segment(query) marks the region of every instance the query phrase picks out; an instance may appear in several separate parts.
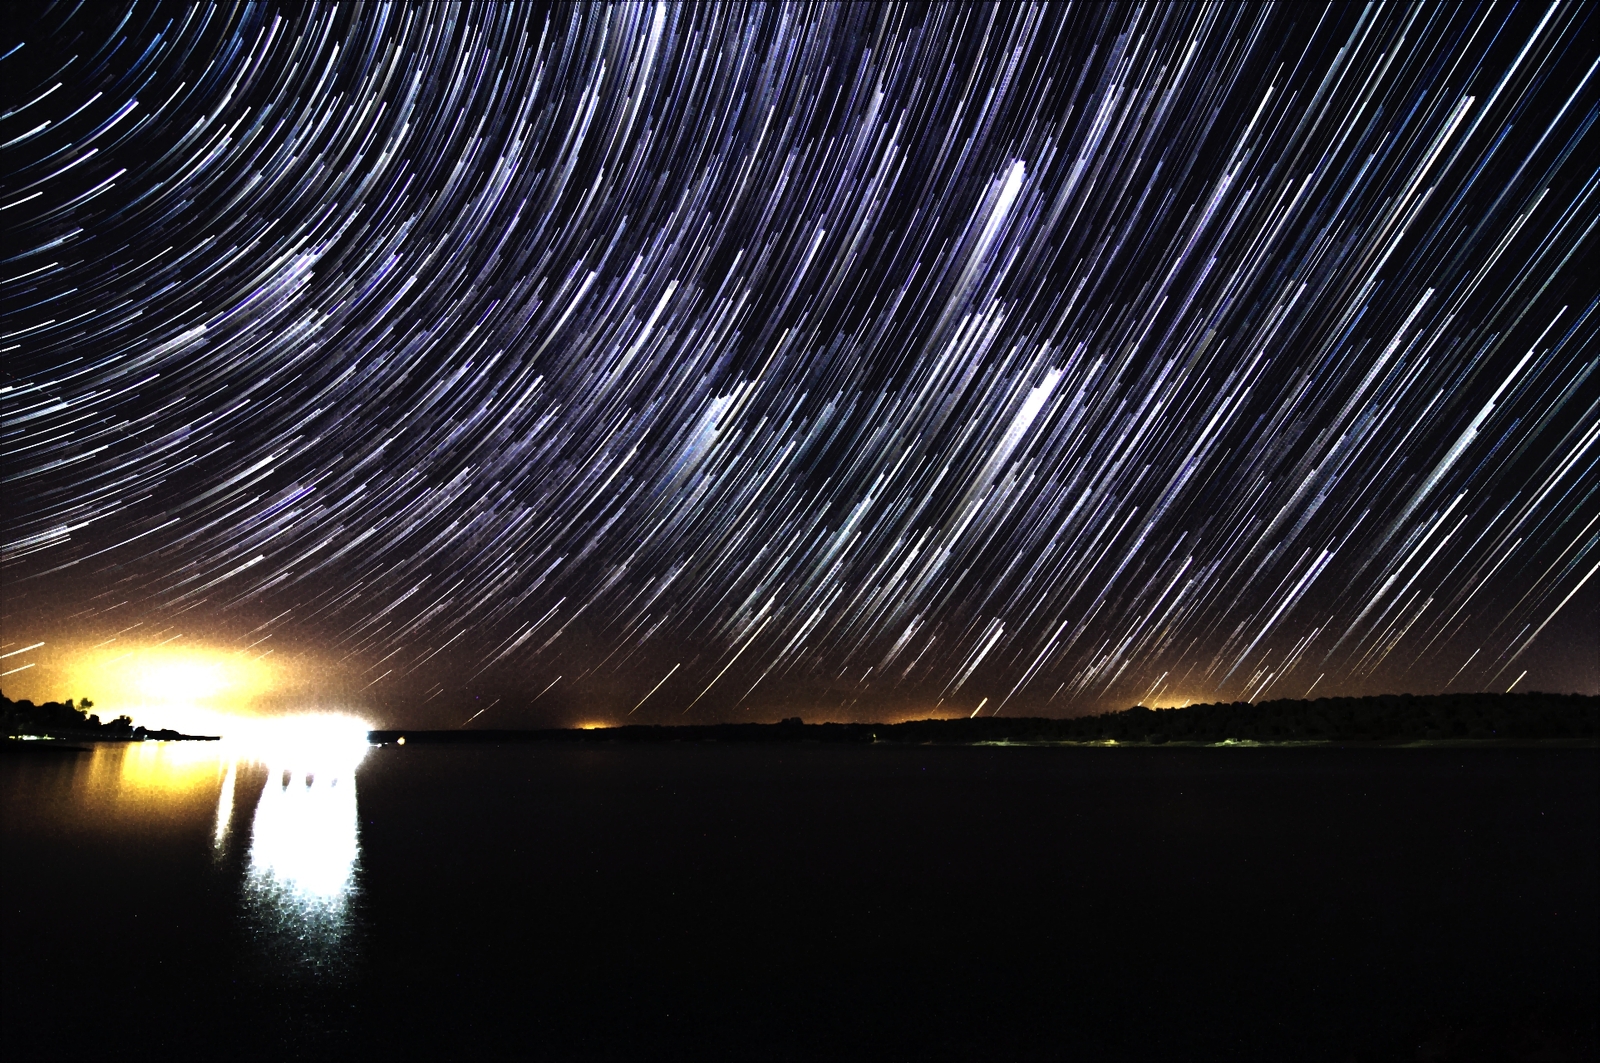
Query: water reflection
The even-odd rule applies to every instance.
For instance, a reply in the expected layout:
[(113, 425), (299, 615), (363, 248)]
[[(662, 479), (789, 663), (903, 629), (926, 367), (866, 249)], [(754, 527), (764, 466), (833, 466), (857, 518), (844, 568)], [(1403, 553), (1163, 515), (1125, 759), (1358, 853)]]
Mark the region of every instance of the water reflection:
[(354, 776), (280, 768), (271, 764), (254, 816), (248, 872), (254, 889), (283, 891), (306, 909), (322, 909), (342, 905), (349, 891), (359, 852)]
[(213, 840), (214, 851), (220, 856), (224, 851), (224, 847), (231, 835), (231, 826), (238, 764), (235, 760), (228, 759), (223, 783), (218, 802)]
[[(355, 770), (367, 752), (364, 726), (316, 717), (283, 721), (253, 753), (267, 769), (252, 825), (248, 874), (253, 890), (271, 892), (311, 913), (342, 907), (350, 891), (359, 856), (359, 838)], [(219, 802), (219, 839), (223, 808)]]
[(245, 910), (262, 946), (273, 956), (274, 966), (318, 970), (343, 967), (345, 942), (350, 930), (349, 909), (359, 870), (360, 845), (355, 771), (367, 752), (366, 727), (361, 721), (340, 717), (310, 716), (269, 721), (230, 741), (234, 754), (218, 802), (214, 844), (220, 853), (226, 851), (233, 818), (234, 790), (241, 762), (265, 772), (252, 820), (244, 881)]
[[(99, 1058), (117, 1055), (207, 1059), (198, 1030), (226, 1030), (209, 1054), (291, 1059), (354, 1055), (347, 1032), (354, 1002), (363, 999), (362, 969), (367, 929), (362, 891), (358, 780), (367, 750), (364, 725), (352, 719), (246, 719), (215, 742), (97, 742), (89, 753), (47, 748), (8, 751), (0, 765), (0, 839), (4, 844), (7, 1046), (20, 1016), (54, 1044), (55, 1051), (13, 1050), (5, 1058)], [(80, 1028), (101, 1030), (98, 1051), (63, 1048)], [(133, 1040), (111, 1042), (112, 1028)], [(25, 991), (18, 1004), (12, 974)]]
[(327, 987), (326, 973), (348, 972), (356, 954), (361, 857), (357, 772), (367, 753), (366, 724), (351, 717), (308, 715), (237, 721), (220, 742), (101, 742), (87, 755), (47, 751), (9, 756), (0, 777), (0, 818), (9, 837), (137, 841), (136, 849), (153, 861), (170, 857), (210, 863), (211, 881), (238, 899), (238, 926), (259, 949), (252, 976), (303, 981), (313, 971), (311, 985)]

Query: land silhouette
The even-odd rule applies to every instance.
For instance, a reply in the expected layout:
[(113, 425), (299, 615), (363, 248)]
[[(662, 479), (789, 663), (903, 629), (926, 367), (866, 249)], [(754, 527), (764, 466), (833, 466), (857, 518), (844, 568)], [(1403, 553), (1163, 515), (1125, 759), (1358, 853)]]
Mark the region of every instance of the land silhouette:
[(1512, 694), (1391, 695), (1203, 704), (1157, 710), (1140, 705), (1117, 712), (1071, 718), (997, 717), (916, 720), (896, 723), (806, 723), (798, 716), (774, 724), (646, 725), (576, 729), (500, 730), (375, 730), (368, 736), (376, 743), (405, 741), (440, 744), (499, 742), (651, 743), (689, 741), (979, 744), (984, 743), (1053, 743), (1121, 745), (1203, 745), (1315, 743), (1406, 743), (1448, 741), (1561, 741), (1592, 743), (1600, 737), (1600, 696), (1534, 693)]
[[(797, 716), (773, 724), (737, 723), (538, 729), (373, 730), (368, 737), (376, 743), (476, 744), (490, 742), (652, 743), (693, 741), (953, 744), (1026, 743), (1105, 745), (1236, 745), (1261, 744), (1569, 741), (1587, 744), (1600, 740), (1600, 696), (1533, 692), (1516, 694), (1391, 695), (1200, 704), (1162, 710), (1138, 705), (1122, 711), (1073, 718), (995, 717), (914, 720), (895, 723), (807, 723)], [(0, 696), (0, 712), (7, 737), (98, 741), (209, 740), (215, 738), (135, 725), (126, 714), (102, 723), (89, 698), (40, 704)]]
[(0, 714), (3, 718), (4, 733), (9, 738), (64, 739), (105, 741), (184, 740), (214, 740), (216, 736), (200, 736), (186, 735), (170, 729), (151, 729), (134, 725), (131, 717), (122, 715), (105, 722), (89, 711), (95, 703), (87, 698), (37, 704), (27, 699), (14, 701), (0, 693)]

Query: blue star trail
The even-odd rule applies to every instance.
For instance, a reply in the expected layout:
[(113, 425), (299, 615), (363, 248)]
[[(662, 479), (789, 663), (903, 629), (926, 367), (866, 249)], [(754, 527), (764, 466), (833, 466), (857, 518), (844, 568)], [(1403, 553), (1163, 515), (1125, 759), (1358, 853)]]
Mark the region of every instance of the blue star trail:
[(1587, 5), (975, 6), (55, 5), (11, 13), (2, 76), (6, 650), (29, 644), (42, 617), (163, 638), (218, 631), (238, 645), (332, 661), (376, 699), (442, 706), (469, 691), (502, 693), (501, 724), (560, 700), (613, 719), (704, 719), (800, 708), (840, 718), (906, 711), (1068, 713), (1133, 704), (1381, 691), (1507, 689), (1540, 660), (1591, 657), (1600, 523), (1600, 431), (1596, 14)]

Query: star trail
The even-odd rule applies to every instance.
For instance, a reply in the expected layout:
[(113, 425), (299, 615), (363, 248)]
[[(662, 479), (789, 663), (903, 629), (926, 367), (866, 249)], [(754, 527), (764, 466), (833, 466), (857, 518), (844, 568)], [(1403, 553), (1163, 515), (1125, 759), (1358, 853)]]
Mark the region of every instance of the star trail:
[(1600, 437), (1596, 15), (1588, 5), (1259, 6), (947, 5), (54, 5), (12, 13), (0, 59), (3, 152), (5, 671), (23, 671), (41, 641), (190, 638), (326, 665), (390, 712), (506, 726), (563, 710), (619, 721), (997, 713), (1064, 714), (1144, 704), (1410, 690), (1595, 689)]

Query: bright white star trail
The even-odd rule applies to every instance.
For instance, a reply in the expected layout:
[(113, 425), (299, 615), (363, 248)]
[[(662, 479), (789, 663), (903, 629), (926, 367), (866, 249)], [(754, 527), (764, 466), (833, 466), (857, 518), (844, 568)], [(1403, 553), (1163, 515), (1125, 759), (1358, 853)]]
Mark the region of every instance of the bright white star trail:
[(1596, 13), (1587, 4), (1367, 6), (840, 5), (54, 5), (12, 11), (3, 50), (5, 651), (84, 633), (198, 639), (329, 662), (378, 705), (456, 720), (501, 698), (476, 725), (516, 725), (554, 712), (639, 721), (932, 712), (1071, 713), (1130, 705), (1402, 690), (1595, 689), (1600, 437)]

